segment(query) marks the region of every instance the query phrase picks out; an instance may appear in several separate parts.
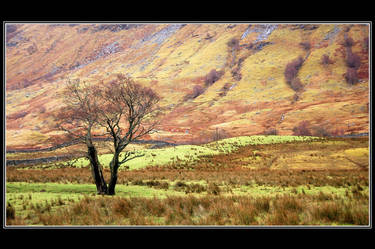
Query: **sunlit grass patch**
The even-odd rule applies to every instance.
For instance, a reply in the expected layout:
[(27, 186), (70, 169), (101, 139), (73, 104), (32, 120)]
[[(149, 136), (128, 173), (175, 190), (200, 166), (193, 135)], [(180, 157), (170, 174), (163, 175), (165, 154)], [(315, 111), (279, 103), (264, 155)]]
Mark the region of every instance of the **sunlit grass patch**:
[[(258, 197), (264, 196), (265, 197), (273, 197), (280, 194), (297, 194), (314, 195), (318, 195), (322, 193), (324, 194), (335, 195), (343, 197), (346, 195), (347, 191), (351, 191), (351, 188), (342, 187), (324, 186), (310, 186), (304, 185), (295, 187), (289, 186), (285, 187), (279, 186), (269, 186), (259, 185), (253, 184), (255, 185), (243, 185), (233, 188), (232, 189), (232, 194), (237, 195), (242, 195)], [(366, 191), (363, 192), (366, 194)]]
[[(7, 194), (10, 194), (10, 196), (17, 194), (29, 193), (33, 196), (35, 195), (39, 198), (44, 199), (48, 199), (53, 198), (59, 195), (79, 195), (83, 197), (85, 195), (96, 195), (96, 189), (95, 184), (72, 184), (50, 183), (32, 183), (15, 182), (11, 183), (7, 183), (6, 188)], [(124, 197), (165, 197), (169, 195), (181, 195), (181, 192), (170, 189), (162, 189), (152, 188), (148, 186), (134, 185), (129, 185), (117, 184), (116, 187), (116, 195)]]
[[(129, 167), (130, 170), (135, 169), (139, 169), (144, 168), (150, 166), (159, 166), (174, 163), (183, 162), (192, 163), (198, 160), (200, 156), (213, 155), (219, 154), (219, 152), (212, 149), (201, 146), (191, 145), (182, 145), (178, 146), (159, 149), (145, 149), (134, 151), (136, 153), (133, 155), (143, 155), (143, 156), (135, 158), (127, 162), (125, 166)], [(99, 160), (101, 164), (105, 167), (109, 167), (110, 162), (112, 159), (112, 155), (110, 154), (99, 155)], [(85, 158), (81, 158), (75, 161), (69, 161), (76, 167), (83, 167), (88, 165), (89, 161)], [(122, 157), (120, 155), (120, 160)]]
[(369, 148), (355, 148), (351, 149), (348, 149), (344, 151), (345, 154), (349, 156), (360, 157), (365, 157), (367, 158), (369, 154)]
[(255, 136), (244, 136), (225, 139), (210, 143), (203, 146), (210, 148), (215, 149), (221, 152), (228, 153), (232, 152), (237, 149), (244, 146), (251, 145), (259, 145), (274, 144), (294, 142), (308, 142), (323, 139), (318, 137), (304, 136), (287, 136), (267, 135), (269, 136), (261, 135), (257, 135)]

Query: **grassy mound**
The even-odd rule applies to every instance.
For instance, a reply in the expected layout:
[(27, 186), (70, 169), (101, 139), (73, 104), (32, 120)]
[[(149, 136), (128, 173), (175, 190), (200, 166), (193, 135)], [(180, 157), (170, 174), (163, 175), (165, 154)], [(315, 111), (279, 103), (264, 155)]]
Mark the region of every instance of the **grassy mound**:
[[(200, 146), (196, 145), (183, 145), (159, 149), (143, 149), (135, 151), (135, 155), (143, 155), (142, 157), (138, 157), (128, 162), (121, 167), (127, 166), (131, 170), (144, 168), (150, 166), (160, 166), (175, 163), (183, 163), (192, 164), (197, 161), (200, 157), (205, 156), (215, 155), (233, 152), (241, 147), (249, 145), (276, 144), (282, 143), (315, 141), (321, 139), (317, 137), (299, 136), (264, 136), (261, 135), (257, 136), (244, 136), (225, 139)], [(99, 155), (99, 161), (104, 167), (108, 167), (112, 158), (112, 154)], [(65, 164), (71, 164), (76, 167), (83, 167), (88, 165), (89, 161), (85, 158), (81, 158), (75, 161), (71, 161)]]

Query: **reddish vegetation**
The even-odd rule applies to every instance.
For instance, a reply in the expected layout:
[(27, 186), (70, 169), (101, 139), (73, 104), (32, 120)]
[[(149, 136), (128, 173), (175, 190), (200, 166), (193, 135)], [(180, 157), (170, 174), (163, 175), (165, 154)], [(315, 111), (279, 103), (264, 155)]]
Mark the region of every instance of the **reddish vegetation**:
[(222, 71), (216, 71), (216, 69), (212, 69), (207, 75), (205, 79), (205, 85), (208, 86), (212, 85), (213, 84), (220, 79), (220, 77), (225, 73)]
[(17, 83), (13, 84), (7, 84), (6, 90), (16, 90), (26, 88), (34, 84), (33, 82), (27, 79), (25, 79)]
[(344, 40), (342, 44), (343, 46), (348, 48), (353, 46), (354, 44), (354, 40), (350, 37), (346, 35), (344, 36)]
[(24, 111), (20, 111), (20, 112), (15, 113), (6, 117), (9, 119), (20, 119), (26, 116), (27, 114), (28, 116), (28, 112)]
[(198, 97), (199, 95), (203, 94), (205, 90), (202, 86), (198, 85), (195, 85), (193, 89), (192, 93), (190, 93), (186, 95), (185, 94), (184, 100), (186, 101), (190, 99), (194, 99)]
[(310, 125), (311, 124), (307, 121), (301, 121), (297, 126), (293, 128), (293, 135), (302, 136), (310, 136), (312, 135), (309, 127)]
[(321, 64), (326, 65), (335, 63), (329, 58), (330, 57), (326, 54), (324, 54), (321, 58)]
[(346, 62), (347, 66), (351, 68), (358, 69), (360, 67), (361, 61), (360, 57), (356, 54), (355, 54), (349, 49), (348, 48), (347, 53)]
[[(219, 28), (215, 39), (205, 40), (206, 35), (212, 37), (203, 25), (199, 26), (188, 25), (177, 31), (169, 41), (176, 40), (176, 44), (163, 45), (160, 56), (153, 47), (157, 44), (144, 38), (151, 37), (163, 28), (157, 25), (147, 25), (127, 31), (97, 30), (90, 25), (78, 25), (70, 29), (66, 27), (44, 27), (39, 30), (46, 30), (51, 38), (48, 42), (42, 39), (45, 32), (36, 33), (35, 39), (27, 40), (37, 28), (34, 24), (25, 29), (25, 25), (10, 26), (7, 35), (7, 54), (14, 58), (9, 57), (7, 71), (7, 88), (9, 95), (9, 105), (6, 129), (13, 129), (8, 134), (7, 145), (9, 149), (15, 145), (20, 146), (16, 131), (28, 133), (38, 126), (43, 129), (33, 132), (37, 137), (39, 131), (42, 136), (51, 134), (53, 122), (50, 118), (51, 113), (60, 107), (54, 96), (61, 87), (62, 78), (74, 71), (77, 77), (91, 77), (96, 80), (111, 78), (111, 68), (116, 69), (119, 62), (124, 64), (124, 71), (126, 65), (136, 66), (142, 61), (159, 57), (155, 67), (140, 73), (139, 80), (162, 93), (164, 98), (169, 98), (168, 93), (173, 91), (173, 101), (166, 100), (161, 113), (165, 115), (159, 130), (170, 132), (159, 137), (153, 135), (152, 139), (170, 139), (187, 142), (195, 139), (199, 140), (200, 134), (205, 131), (212, 132), (215, 125), (238, 121), (242, 113), (257, 111), (256, 115), (249, 116), (249, 124), (241, 121), (238, 125), (225, 129), (234, 135), (245, 135), (262, 134), (269, 123), (276, 123), (281, 115), (289, 112), (302, 111), (310, 106), (326, 103), (354, 102), (361, 105), (366, 105), (368, 94), (364, 82), (369, 79), (368, 62), (368, 35), (365, 28), (354, 25), (350, 33), (354, 40), (348, 35), (342, 39), (345, 34), (343, 29), (332, 39), (325, 39), (319, 36), (320, 26), (316, 25), (319, 31), (311, 36), (305, 36), (306, 28), (298, 28), (295, 32), (299, 32), (298, 39), (285, 39), (285, 44), (271, 36), (264, 43), (272, 43), (274, 47), (282, 45), (300, 51), (301, 46), (307, 50), (327, 47), (327, 55), (323, 55), (321, 63), (328, 67), (311, 73), (312, 77), (308, 80), (297, 75), (303, 61), (303, 57), (290, 61), (296, 57), (290, 57), (284, 73), (287, 86), (294, 90), (280, 100), (276, 100), (273, 93), (275, 82), (281, 83), (279, 79), (273, 81), (262, 75), (256, 84), (261, 84), (265, 90), (264, 95), (271, 97), (258, 103), (256, 99), (248, 99), (238, 92), (238, 87), (228, 90), (238, 80), (243, 80), (237, 85), (248, 85), (250, 94), (253, 82), (246, 83), (243, 79), (252, 74), (251, 67), (241, 69), (241, 63), (256, 51), (245, 49), (249, 46), (258, 47), (255, 41), (260, 33), (254, 32), (243, 39), (239, 40), (239, 34), (245, 30), (238, 25), (231, 29), (225, 29), (226, 35), (231, 32), (229, 42), (223, 46), (228, 58), (219, 58), (226, 62), (224, 69), (216, 63), (211, 64), (206, 73), (179, 76), (179, 72), (184, 72), (184, 66), (194, 67), (189, 58), (176, 62), (176, 70), (168, 76), (168, 81), (157, 73), (164, 70), (169, 58), (163, 56), (172, 51), (189, 51), (183, 44), (188, 44), (193, 31), (202, 38), (199, 47), (205, 47), (210, 42), (215, 42), (222, 34)], [(207, 93), (207, 102), (201, 103), (194, 101), (184, 102), (185, 95), (191, 98), (206, 94), (202, 91), (213, 84), (221, 84), (211, 88), (216, 88), (217, 94)], [(104, 47), (114, 44), (118, 40), (118, 47), (122, 49), (121, 56), (114, 54), (106, 54), (98, 61), (96, 57)], [(354, 117), (356, 125), (350, 128), (354, 133), (368, 132), (368, 118)], [(280, 135), (291, 134), (291, 130), (296, 124), (289, 122), (287, 118), (277, 129)], [(337, 76), (336, 72), (342, 71), (341, 63), (330, 64), (333, 58), (339, 62), (348, 59), (348, 66), (357, 70), (348, 69), (347, 73)], [(332, 126), (342, 126), (348, 118), (352, 118), (349, 113), (345, 113), (332, 122)], [(340, 95), (340, 86), (345, 80), (361, 87), (349, 87), (350, 91)], [(334, 89), (332, 95), (322, 87), (328, 80)], [(272, 48), (265, 59), (267, 63), (276, 63), (272, 59), (272, 53), (277, 50)], [(32, 145), (31, 139), (25, 137), (25, 147), (46, 145)], [(241, 100), (233, 101), (227, 95), (241, 95)], [(316, 98), (310, 95), (309, 89), (314, 89), (318, 93)], [(224, 78), (225, 82), (221, 82), (224, 70), (230, 74)], [(32, 97), (25, 97), (27, 92), (35, 92)], [(98, 73), (90, 73), (95, 67), (99, 68)], [(278, 25), (282, 30), (290, 25)], [(62, 31), (66, 34), (62, 39), (59, 38)], [(311, 122), (317, 125), (317, 121), (312, 117)], [(350, 53), (347, 59), (346, 53), (350, 48)], [(263, 109), (273, 109), (263, 113)], [(112, 57), (108, 61), (104, 56)], [(58, 57), (61, 63), (55, 63)], [(132, 49), (139, 44), (138, 49)], [(329, 121), (334, 118), (326, 117)], [(24, 116), (24, 112), (31, 113)], [(337, 47), (336, 52), (331, 50)], [(306, 90), (302, 95), (301, 90)]]
[(357, 72), (355, 68), (349, 68), (351, 67), (347, 68), (347, 70), (345, 74), (345, 78), (348, 83), (353, 85), (357, 83), (358, 81), (358, 76)]
[(308, 42), (301, 42), (300, 45), (304, 50), (310, 50), (311, 46), (312, 45)]
[(300, 57), (287, 64), (285, 69), (284, 74), (286, 81), (289, 84), (291, 84), (292, 80), (295, 79), (298, 73), (300, 67), (301, 67), (303, 63), (303, 59), (304, 58)]
[(233, 39), (229, 40), (228, 44), (227, 42), (228, 47), (233, 48), (231, 49), (238, 50), (239, 48), (239, 40), (235, 38), (231, 38)]
[(303, 89), (303, 86), (299, 78), (296, 78), (292, 80), (290, 84), (291, 88), (295, 91), (297, 92)]

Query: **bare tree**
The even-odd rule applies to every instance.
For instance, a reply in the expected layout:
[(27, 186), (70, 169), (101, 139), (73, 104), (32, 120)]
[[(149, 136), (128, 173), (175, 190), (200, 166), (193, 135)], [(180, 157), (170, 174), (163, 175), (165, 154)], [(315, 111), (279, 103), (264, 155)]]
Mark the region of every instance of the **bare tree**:
[(108, 84), (104, 85), (101, 94), (104, 104), (100, 112), (100, 124), (105, 128), (112, 139), (113, 145), (113, 156), (109, 166), (110, 166), (111, 177), (109, 182), (107, 195), (115, 195), (115, 188), (117, 181), (117, 173), (120, 166), (126, 162), (135, 158), (143, 156), (144, 155), (129, 151), (122, 152), (131, 142), (153, 132), (157, 124), (155, 117), (156, 105), (160, 99), (158, 95), (150, 88), (142, 86), (131, 79), (120, 74), (117, 78)]
[(68, 138), (77, 140), (87, 145), (87, 149), (86, 156), (90, 162), (92, 174), (99, 194), (103, 194), (107, 193), (107, 186), (104, 179), (101, 166), (98, 159), (98, 152), (93, 142), (93, 138), (101, 134), (93, 134), (93, 130), (99, 127), (99, 113), (101, 103), (97, 97), (99, 94), (99, 90), (97, 87), (91, 86), (85, 82), (80, 82), (80, 80), (69, 80), (63, 93), (65, 106), (62, 107), (57, 115), (55, 115), (55, 119), (57, 122), (57, 127), (66, 132)]
[[(155, 116), (156, 106), (160, 98), (152, 89), (142, 86), (131, 79), (120, 74), (117, 79), (112, 81), (107, 84), (102, 83), (97, 86), (91, 86), (83, 82), (75, 81), (69, 81), (66, 89), (64, 93), (66, 106), (62, 108), (57, 117), (59, 127), (72, 137), (78, 139), (86, 144), (87, 148), (87, 157), (90, 161), (93, 176), (99, 194), (103, 194), (114, 195), (117, 181), (117, 173), (120, 166), (128, 161), (143, 155), (130, 151), (123, 152), (126, 147), (132, 142), (152, 132), (156, 126)], [(113, 145), (113, 157), (110, 163), (110, 179), (108, 187), (103, 176), (102, 169), (98, 159), (97, 150), (93, 142), (95, 136), (107, 136), (111, 138)], [(93, 129), (105, 128), (106, 131), (102, 134), (94, 134)]]

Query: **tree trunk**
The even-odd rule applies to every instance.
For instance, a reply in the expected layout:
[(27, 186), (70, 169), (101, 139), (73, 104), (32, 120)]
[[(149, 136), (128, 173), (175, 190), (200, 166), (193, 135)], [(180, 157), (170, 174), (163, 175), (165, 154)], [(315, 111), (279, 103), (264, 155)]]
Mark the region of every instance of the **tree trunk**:
[(119, 153), (115, 152), (115, 153), (111, 162), (110, 161), (111, 176), (108, 188), (107, 194), (110, 195), (115, 195), (115, 188), (117, 181), (117, 174), (119, 166)]
[(96, 148), (93, 146), (88, 146), (88, 155), (90, 162), (92, 173), (97, 189), (97, 193), (100, 194), (106, 194), (107, 192), (107, 186), (103, 176), (102, 169), (99, 163), (97, 152)]

